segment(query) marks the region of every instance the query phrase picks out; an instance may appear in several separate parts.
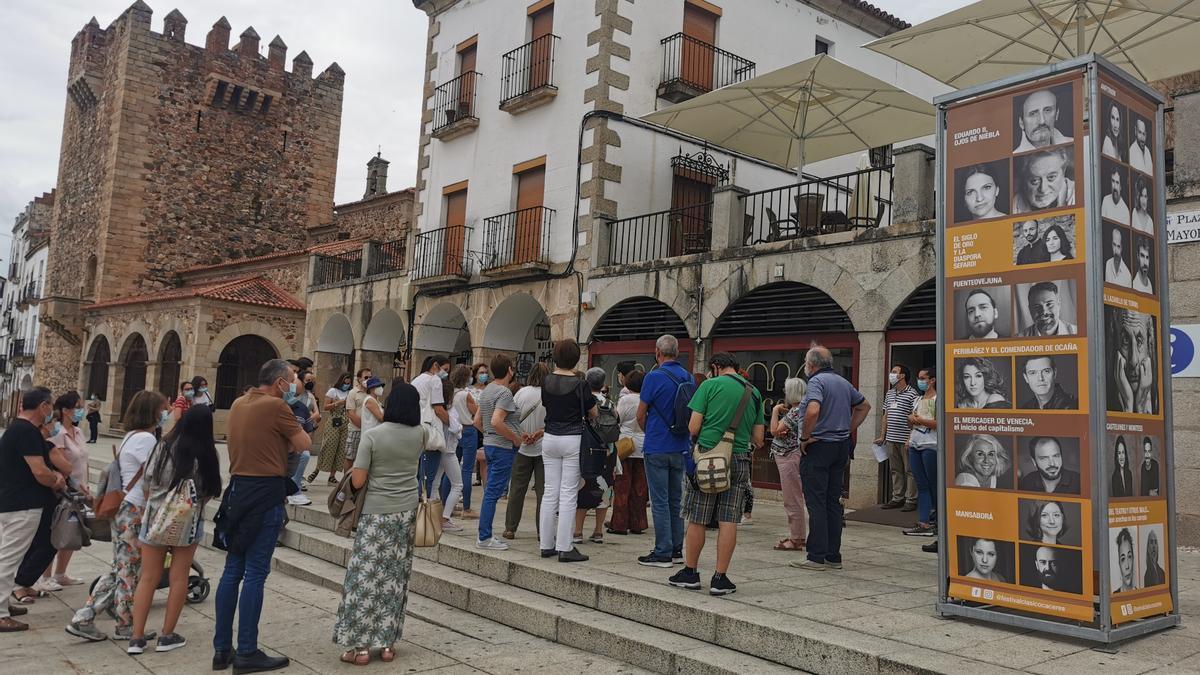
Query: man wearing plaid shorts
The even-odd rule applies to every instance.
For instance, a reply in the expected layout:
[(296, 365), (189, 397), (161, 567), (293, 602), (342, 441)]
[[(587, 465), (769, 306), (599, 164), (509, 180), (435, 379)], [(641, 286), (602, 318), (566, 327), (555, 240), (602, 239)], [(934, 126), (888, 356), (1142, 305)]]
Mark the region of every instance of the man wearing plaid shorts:
[(729, 489), (715, 494), (702, 492), (694, 484), (694, 477), (689, 476), (684, 483), (684, 496), (681, 516), (687, 521), (684, 546), (685, 568), (668, 579), (670, 585), (695, 590), (701, 587), (697, 564), (705, 542), (707, 524), (715, 519), (718, 523), (716, 570), (710, 581), (710, 594), (716, 596), (730, 594), (736, 591), (736, 585), (726, 576), (736, 544), (737, 527), (750, 485), (751, 461), (749, 448), (762, 446), (764, 435), (764, 416), (762, 395), (757, 389), (738, 374), (738, 363), (732, 354), (722, 352), (713, 355), (709, 362), (709, 376), (692, 397), (689, 406), (692, 411), (689, 429), (701, 448), (713, 448), (732, 425), (745, 392), (749, 389), (750, 395), (734, 433), (732, 475)]
[(345, 470), (349, 471), (355, 460), (361, 436), (361, 423), (360, 410), (367, 395), (364, 383), (373, 376), (371, 368), (362, 368), (356, 374), (354, 385), (346, 400), (346, 415), (348, 423), (346, 443), (344, 447), (345, 461)]

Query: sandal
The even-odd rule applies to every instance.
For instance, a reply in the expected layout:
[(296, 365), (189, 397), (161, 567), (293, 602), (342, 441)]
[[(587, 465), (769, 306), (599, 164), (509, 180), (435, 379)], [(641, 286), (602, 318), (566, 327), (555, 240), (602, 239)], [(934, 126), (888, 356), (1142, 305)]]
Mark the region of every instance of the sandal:
[(10, 617), (5, 617), (0, 620), (0, 633), (15, 632), (25, 631), (29, 629), (29, 625), (15, 620)]
[(388, 647), (380, 649), (380, 660), (384, 662), (391, 662), (395, 659), (396, 653), (393, 648)]
[(365, 666), (369, 664), (371, 656), (369, 648), (355, 648), (344, 652), (339, 659), (345, 663), (351, 663), (358, 666)]
[(515, 537), (515, 532), (512, 530), (505, 530), (502, 534), (503, 539), (513, 540)]
[(800, 540), (796, 540), (788, 538), (785, 538), (778, 541), (778, 543), (774, 546), (774, 550), (785, 551), (804, 551), (806, 541), (802, 539)]
[(30, 605), (35, 603), (38, 596), (36, 592), (31, 591), (18, 595), (15, 589), (11, 594), (11, 601), (24, 605)]
[(314, 472), (312, 473), (306, 477), (307, 483), (311, 483), (315, 482), (319, 472)]
[(589, 537), (589, 542), (597, 544), (603, 544), (604, 542), (602, 534), (594, 534)]
[(336, 476), (331, 474), (331, 475), (327, 482), (329, 486), (334, 486), (338, 485), (339, 481), (337, 480)]

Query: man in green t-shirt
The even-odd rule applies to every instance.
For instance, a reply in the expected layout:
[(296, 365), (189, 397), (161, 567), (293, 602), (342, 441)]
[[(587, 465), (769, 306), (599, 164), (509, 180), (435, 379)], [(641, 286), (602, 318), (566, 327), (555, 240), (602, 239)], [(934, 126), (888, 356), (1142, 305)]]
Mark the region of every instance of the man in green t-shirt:
[(738, 363), (732, 354), (722, 352), (713, 355), (709, 362), (709, 376), (692, 396), (689, 406), (692, 411), (689, 429), (701, 448), (713, 448), (732, 426), (745, 392), (750, 393), (734, 435), (732, 476), (729, 489), (717, 494), (704, 493), (694, 486), (691, 480), (685, 480), (682, 511), (687, 522), (684, 546), (685, 568), (668, 579), (672, 586), (698, 590), (701, 586), (697, 567), (699, 557), (705, 543), (707, 524), (714, 519), (718, 521), (716, 572), (710, 582), (710, 595), (727, 595), (737, 590), (726, 574), (736, 545), (736, 530), (750, 485), (751, 462), (750, 449), (762, 445), (764, 437), (764, 419), (762, 395), (757, 389), (738, 374)]

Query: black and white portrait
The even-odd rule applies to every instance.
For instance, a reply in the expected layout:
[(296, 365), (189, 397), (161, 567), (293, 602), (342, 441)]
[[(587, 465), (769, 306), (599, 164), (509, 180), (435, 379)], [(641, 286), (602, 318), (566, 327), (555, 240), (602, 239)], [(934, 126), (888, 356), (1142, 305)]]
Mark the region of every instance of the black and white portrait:
[(1073, 213), (1045, 218), (1016, 221), (1013, 225), (1013, 255), (1015, 265), (1023, 265), (1074, 260), (1076, 247), (1075, 217)]
[(1082, 592), (1082, 551), (1053, 546), (1021, 543), (1020, 548), (1020, 584), (1027, 587), (1077, 594)]
[(1019, 524), (1021, 539), (1048, 545), (1081, 546), (1082, 535), (1081, 508), (1079, 502), (1052, 500), (1019, 499), (1018, 506), (1021, 519)]
[(997, 436), (989, 434), (958, 434), (954, 436), (955, 446), (955, 474), (954, 485), (960, 487), (976, 487), (992, 489), (1013, 489), (1013, 439), (1009, 436)]
[(1076, 202), (1076, 193), (1074, 163), (1074, 146), (1069, 145), (1037, 151), (1014, 159), (1013, 214), (1021, 214), (1050, 209), (1074, 206)]
[(1032, 283), (1016, 284), (1018, 336), (1025, 337), (1073, 336), (1079, 333), (1077, 322), (1076, 284), (1074, 279), (1051, 280)]
[(954, 223), (958, 223), (990, 218), (1003, 217), (1009, 213), (1009, 158), (955, 169), (955, 183), (956, 195)]
[(1130, 497), (1136, 494), (1134, 465), (1129, 436), (1124, 434), (1108, 434), (1107, 439), (1106, 466), (1109, 471), (1109, 496), (1116, 498)]
[(1101, 163), (1101, 187), (1104, 195), (1101, 201), (1101, 217), (1106, 220), (1126, 225), (1130, 224), (1129, 194), (1130, 190), (1129, 177), (1127, 168), (1112, 160), (1104, 159)]
[(1134, 172), (1131, 179), (1132, 186), (1131, 201), (1132, 212), (1131, 217), (1131, 225), (1135, 231), (1151, 235), (1155, 233), (1154, 214), (1154, 197), (1153, 188), (1154, 182), (1151, 177)]
[(1137, 546), (1138, 527), (1134, 526), (1109, 527), (1110, 578), (1112, 583), (1112, 592), (1117, 593), (1133, 591), (1142, 586), (1138, 577)]
[(1103, 156), (1121, 162), (1126, 161), (1126, 150), (1128, 146), (1126, 125), (1128, 121), (1128, 112), (1126, 106), (1106, 96), (1101, 96), (1101, 111), (1103, 132), (1102, 151)]
[(1138, 527), (1139, 544), (1138, 549), (1140, 553), (1142, 587), (1147, 588), (1164, 584), (1169, 582), (1165, 569), (1164, 528), (1162, 524), (1143, 524)]
[(958, 569), (961, 576), (972, 579), (1004, 583), (1014, 583), (1015, 549), (1013, 542), (991, 539), (959, 536), (956, 541), (958, 557)]
[(1132, 282), (1131, 259), (1132, 240), (1129, 229), (1113, 223), (1106, 222), (1102, 224), (1103, 242), (1104, 272), (1104, 283), (1130, 288)]
[(1108, 411), (1147, 414), (1159, 414), (1158, 385), (1157, 381), (1159, 357), (1157, 321), (1153, 315), (1122, 307), (1104, 305), (1105, 339), (1107, 406)]
[(1155, 497), (1164, 496), (1160, 486), (1160, 463), (1158, 457), (1159, 442), (1157, 437), (1147, 435), (1143, 435), (1138, 438), (1137, 446), (1134, 450), (1133, 455), (1136, 466), (1138, 493), (1141, 496)]
[(1132, 290), (1146, 294), (1153, 295), (1156, 287), (1155, 278), (1155, 242), (1153, 238), (1136, 232), (1133, 236), (1133, 262), (1132, 267), (1133, 275), (1131, 285)]
[(1079, 439), (1070, 437), (1038, 436), (1017, 436), (1016, 442), (1019, 459), (1019, 474), (1018, 489), (1026, 492), (1081, 495), (1080, 454)]
[(1036, 355), (1018, 358), (1016, 363), (1017, 377), (1017, 398), (1020, 408), (1030, 410), (1075, 410), (1079, 409), (1078, 398), (1078, 360), (1076, 355)]
[(1009, 286), (990, 286), (961, 289), (954, 291), (955, 305), (955, 338), (961, 340), (979, 340), (1012, 337), (1012, 322), (1011, 291)]
[(953, 359), (954, 375), (954, 390), (955, 406), (959, 408), (976, 409), (1012, 409), (1012, 383), (1011, 379), (1012, 361), (1011, 357), (962, 357)]
[(1016, 141), (1013, 152), (1021, 153), (1072, 142), (1074, 131), (1073, 89), (1071, 84), (1064, 84), (1033, 91), (1013, 98), (1014, 133), (1013, 137)]
[(1148, 176), (1153, 176), (1154, 172), (1153, 145), (1153, 127), (1149, 119), (1131, 111), (1129, 130), (1131, 141), (1128, 156), (1128, 162), (1131, 168)]

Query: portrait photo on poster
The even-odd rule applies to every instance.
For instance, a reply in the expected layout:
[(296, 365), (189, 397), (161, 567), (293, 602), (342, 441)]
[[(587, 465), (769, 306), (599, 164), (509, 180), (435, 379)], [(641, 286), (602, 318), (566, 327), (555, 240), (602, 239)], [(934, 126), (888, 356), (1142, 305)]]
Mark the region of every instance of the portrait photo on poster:
[(1113, 593), (1129, 592), (1142, 587), (1139, 571), (1137, 548), (1138, 526), (1131, 526), (1109, 527), (1110, 575)]
[(1021, 153), (1072, 142), (1074, 134), (1074, 105), (1073, 86), (1070, 82), (1059, 85), (1036, 89), (1013, 98), (1013, 137), (1016, 141), (1013, 152)]
[(1015, 547), (1013, 542), (994, 539), (958, 536), (956, 542), (958, 557), (958, 569), (961, 576), (972, 579), (1004, 583), (1013, 583), (1015, 578)]
[(975, 409), (1012, 409), (1012, 385), (1011, 381), (1012, 361), (1011, 357), (961, 357), (953, 359), (955, 380), (954, 385), (955, 404), (956, 408)]
[(1072, 495), (1081, 495), (1080, 452), (1079, 438), (1047, 436), (1017, 436), (1016, 441), (1017, 464), (1019, 468), (1018, 490), (1027, 492)]
[(1104, 283), (1129, 288), (1132, 283), (1131, 261), (1132, 255), (1132, 239), (1129, 229), (1115, 223), (1105, 221), (1102, 225), (1104, 268)]
[(1103, 159), (1101, 163), (1101, 186), (1104, 195), (1101, 201), (1101, 217), (1106, 220), (1126, 225), (1130, 225), (1130, 217), (1129, 196), (1130, 188), (1128, 170), (1125, 166), (1108, 159)]
[(998, 160), (962, 167), (955, 170), (954, 176), (956, 201), (953, 222), (958, 223), (1005, 216), (1010, 212), (1009, 203), (1010, 188), (1009, 179), (1009, 157)]
[(954, 485), (958, 487), (968, 487), (1013, 490), (1013, 438), (1009, 436), (1000, 436), (989, 434), (955, 434), (954, 439), (955, 474)]
[(1130, 117), (1130, 127), (1131, 143), (1128, 155), (1128, 162), (1131, 168), (1149, 177), (1154, 176), (1153, 141), (1153, 125), (1149, 119), (1131, 110)]
[(1106, 439), (1106, 467), (1110, 474), (1110, 483), (1109, 496), (1116, 498), (1132, 497), (1137, 495), (1137, 490), (1135, 482), (1134, 452), (1132, 448), (1132, 439), (1124, 434), (1107, 434)]
[(1016, 284), (1016, 300), (1018, 335), (1024, 337), (1074, 336), (1079, 334), (1077, 308), (1076, 283), (1074, 278), (1050, 281)]
[(1016, 358), (1018, 408), (1029, 410), (1075, 410), (1079, 409), (1078, 392), (1078, 357), (1074, 355), (1037, 355)]
[(1012, 337), (1012, 318), (1011, 289), (1008, 285), (999, 286), (977, 287), (959, 289), (954, 292), (955, 308), (955, 340), (979, 340)]
[(1156, 436), (1142, 435), (1137, 438), (1137, 448), (1132, 450), (1131, 454), (1137, 467), (1136, 471), (1137, 483), (1137, 492), (1139, 496), (1150, 497), (1165, 496), (1160, 488), (1161, 465), (1158, 459), (1159, 440)]
[(1128, 308), (1104, 305), (1106, 374), (1107, 406), (1108, 411), (1157, 415), (1159, 411), (1158, 376), (1159, 358), (1157, 320), (1155, 316)]
[(1050, 545), (1080, 546), (1082, 535), (1081, 507), (1079, 503), (1067, 501), (1028, 499), (1018, 499), (1018, 506), (1020, 517), (1020, 539), (1027, 541)]
[(1135, 231), (1150, 235), (1155, 234), (1154, 211), (1155, 204), (1153, 187), (1155, 181), (1149, 176), (1134, 172), (1132, 179), (1131, 205), (1133, 209), (1131, 217), (1131, 224)]
[(1076, 594), (1082, 593), (1082, 551), (1053, 546), (1021, 543), (1020, 548), (1020, 584), (1027, 587)]
[(1144, 588), (1166, 584), (1170, 581), (1165, 571), (1165, 551), (1164, 526), (1160, 523), (1146, 524), (1138, 526), (1139, 547), (1141, 566), (1140, 577)]
[(1127, 122), (1129, 118), (1126, 106), (1107, 96), (1101, 96), (1101, 113), (1103, 124), (1102, 156), (1121, 162), (1126, 161), (1128, 144)]
[(1075, 214), (1063, 214), (1044, 218), (1016, 221), (1013, 225), (1013, 260), (1015, 265), (1023, 265), (1074, 260), (1076, 248)]
[(1153, 238), (1136, 232), (1133, 236), (1133, 263), (1132, 268), (1133, 274), (1131, 289), (1137, 292), (1154, 295), (1156, 286), (1155, 277), (1155, 247)]
[(1022, 214), (1073, 206), (1076, 204), (1076, 189), (1073, 144), (1040, 150), (1014, 158), (1013, 214)]

